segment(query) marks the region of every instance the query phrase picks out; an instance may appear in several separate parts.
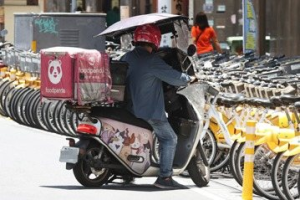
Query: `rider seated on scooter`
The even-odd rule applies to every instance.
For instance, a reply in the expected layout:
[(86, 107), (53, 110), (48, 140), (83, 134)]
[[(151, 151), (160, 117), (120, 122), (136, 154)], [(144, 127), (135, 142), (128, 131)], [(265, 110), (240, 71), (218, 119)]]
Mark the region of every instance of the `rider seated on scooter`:
[(136, 117), (146, 120), (152, 127), (158, 139), (160, 146), (160, 171), (159, 176), (155, 182), (154, 185), (159, 188), (167, 189), (186, 188), (172, 179), (173, 172), (172, 168), (177, 142), (177, 136), (168, 121), (165, 112), (164, 95), (162, 81), (175, 86), (184, 86), (195, 79), (195, 78), (174, 69), (163, 61), (159, 56), (154, 53), (158, 48), (161, 40), (161, 33), (158, 27), (152, 24), (148, 24), (137, 27), (134, 33), (134, 38), (133, 43), (136, 48), (122, 56), (122, 61), (126, 61), (129, 65), (126, 81), (127, 94), (130, 96), (129, 109)]

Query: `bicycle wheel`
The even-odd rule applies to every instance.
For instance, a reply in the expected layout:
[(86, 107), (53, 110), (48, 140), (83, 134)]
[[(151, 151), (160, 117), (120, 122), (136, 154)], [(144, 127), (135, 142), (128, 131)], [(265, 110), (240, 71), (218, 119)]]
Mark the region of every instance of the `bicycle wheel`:
[(260, 145), (255, 148), (254, 161), (254, 174), (253, 185), (256, 191), (264, 197), (268, 199), (274, 200), (278, 200), (280, 199), (277, 195), (273, 186), (271, 177), (273, 165), (276, 155), (266, 144), (262, 144), (264, 145)]
[(237, 149), (236, 154), (235, 160), (234, 167), (236, 173), (237, 181), (242, 187), (243, 183), (243, 176), (242, 174), (244, 166), (244, 156), (245, 146), (245, 142), (241, 143)]
[(230, 148), (222, 148), (224, 147), (220, 148), (218, 146), (215, 158), (212, 164), (211, 165), (210, 171), (213, 172), (217, 171), (227, 166), (229, 162), (229, 154)]
[(47, 111), (51, 104), (51, 102), (42, 102), (41, 105), (42, 103), (41, 113), (42, 121), (46, 126), (46, 130), (50, 132), (55, 132), (51, 127), (47, 118)]
[(31, 127), (40, 128), (38, 124), (38, 122), (34, 117), (33, 113), (35, 109), (35, 105), (38, 103), (40, 103), (40, 94), (39, 90), (37, 90), (28, 101), (28, 104), (24, 107), (22, 108), (26, 110), (24, 112), (26, 116), (26, 117), (30, 123), (30, 125)]
[(8, 116), (7, 115), (5, 112), (1, 103), (2, 98), (2, 94), (7, 85), (11, 84), (10, 83), (10, 81), (2, 79), (1, 81), (0, 88), (0, 114), (4, 116)]
[(73, 112), (71, 116), (71, 121), (70, 121), (71, 123), (70, 124), (73, 130), (73, 131), (77, 137), (77, 127), (79, 123), (80, 119), (82, 119), (84, 115), (83, 113), (77, 113)]
[(29, 124), (28, 119), (24, 116), (26, 116), (23, 112), (23, 105), (27, 103), (28, 102), (26, 102), (33, 92), (34, 90), (30, 88), (25, 88), (22, 93), (17, 97), (19, 98), (15, 98), (15, 108), (13, 109), (15, 114), (19, 121), (23, 122), (21, 123), (28, 126)]
[[(237, 179), (240, 181), (236, 181), (242, 186), (243, 186), (243, 177), (244, 165), (245, 143), (244, 141), (243, 143), (241, 143), (237, 149), (236, 156), (235, 160), (236, 160), (234, 167), (235, 168)], [(261, 195), (254, 189), (256, 188), (253, 188), (253, 192), (258, 195)]]
[(297, 184), (298, 194), (300, 194), (300, 174), (299, 176), (300, 170), (298, 173), (298, 177)]
[(74, 118), (76, 118), (76, 113), (72, 112), (68, 109), (67, 108), (65, 114), (64, 118), (66, 125), (67, 129), (69, 130), (68, 132), (70, 136), (77, 136), (76, 131), (77, 130), (72, 127), (75, 127), (71, 124), (75, 123), (74, 120), (75, 122)]
[(299, 163), (300, 159), (299, 154), (296, 154), (296, 155), (289, 157), (286, 161), (283, 168), (283, 174), (282, 178), (283, 184), (283, 191), (285, 195), (288, 200), (293, 200), (298, 198), (299, 196), (298, 190), (297, 188), (297, 184), (299, 173), (298, 174), (300, 167)]
[(47, 120), (48, 127), (49, 125), (50, 130), (52, 130), (52, 132), (59, 133), (59, 131), (54, 121), (54, 112), (56, 108), (58, 105), (59, 101), (54, 101), (47, 103), (50, 105), (48, 106), (47, 107), (45, 111), (46, 111), (45, 119)]
[(12, 115), (10, 108), (10, 104), (12, 100), (12, 98), (17, 90), (21, 89), (19, 88), (17, 89), (16, 87), (12, 87), (7, 91), (7, 95), (6, 93), (5, 97), (3, 97), (3, 108), (4, 110), (11, 119), (15, 120), (15, 116)]
[(202, 143), (202, 147), (203, 149), (209, 164), (210, 165), (212, 164), (216, 156), (217, 152), (217, 143), (214, 135), (210, 129), (208, 129), (205, 134), (201, 142)]
[(283, 154), (283, 152), (281, 152), (277, 154), (273, 163), (273, 165), (271, 175), (272, 183), (275, 191), (278, 197), (283, 200), (287, 200), (287, 199), (283, 191), (282, 184), (282, 173), (284, 164), (287, 158)]
[(12, 97), (12, 100), (10, 104), (10, 109), (11, 115), (15, 118), (14, 120), (19, 123), (22, 124), (24, 124), (24, 121), (22, 117), (21, 116), (20, 112), (18, 112), (18, 103), (20, 104), (22, 102), (22, 98), (21, 98), (23, 94), (27, 91), (28, 91), (29, 88), (22, 88), (18, 89)]
[(40, 100), (40, 94), (38, 97), (38, 101), (36, 101), (33, 107), (33, 111), (34, 113), (33, 115), (34, 119), (36, 122), (39, 128), (44, 129), (42, 130), (47, 130), (48, 132), (48, 128), (46, 124), (43, 119), (42, 114), (43, 116), (43, 108), (44, 102), (43, 104)]
[(37, 93), (35, 93), (31, 100), (26, 108), (26, 111), (25, 111), (27, 119), (29, 120), (31, 125), (29, 126), (36, 128), (40, 128), (38, 123), (36, 119), (34, 117), (34, 113), (36, 105), (36, 104), (40, 103), (41, 99), (40, 101), (40, 93), (38, 90)]
[[(273, 163), (275, 159), (276, 154), (275, 154), (268, 148), (266, 144), (265, 144), (255, 147), (254, 160), (254, 172), (253, 181), (254, 193), (255, 193), (266, 198), (273, 200), (279, 200), (279, 198), (276, 194), (275, 190), (272, 183), (271, 176), (272, 169)], [(242, 180), (243, 177), (244, 165), (243, 161), (244, 155), (239, 155), (238, 161), (236, 161), (240, 163), (235, 165), (238, 177)], [(244, 146), (242, 151), (244, 151), (245, 146)]]
[(6, 114), (6, 116), (11, 117), (9, 107), (8, 108), (10, 101), (11, 97), (16, 90), (16, 89), (13, 83), (9, 84), (8, 84), (6, 88), (3, 91), (1, 100), (1, 104), (3, 109)]
[(59, 117), (57, 122), (59, 123), (61, 128), (62, 128), (64, 134), (67, 135), (72, 135), (67, 127), (67, 123), (65, 119), (65, 117), (67, 110), (65, 106), (66, 103), (64, 101), (63, 103), (59, 110)]
[(54, 124), (57, 129), (59, 134), (61, 134), (65, 135), (65, 133), (59, 122), (61, 120), (60, 116), (61, 116), (60, 114), (61, 108), (64, 104), (64, 102), (59, 100), (56, 107), (55, 108), (53, 112), (53, 120)]
[(242, 144), (236, 141), (235, 141), (232, 146), (230, 150), (229, 159), (229, 165), (231, 173), (235, 180), (241, 185), (242, 185), (242, 180), (240, 179), (239, 178), (236, 171), (235, 164), (237, 160), (237, 152), (239, 151), (237, 151), (240, 145), (244, 145), (246, 143), (242, 143)]
[[(153, 159), (155, 163), (159, 164), (160, 152), (158, 137), (155, 135), (154, 134), (153, 141), (153, 152), (152, 156), (153, 154)], [(189, 175), (187, 171), (188, 170), (185, 170), (187, 173), (186, 177), (189, 177)]]

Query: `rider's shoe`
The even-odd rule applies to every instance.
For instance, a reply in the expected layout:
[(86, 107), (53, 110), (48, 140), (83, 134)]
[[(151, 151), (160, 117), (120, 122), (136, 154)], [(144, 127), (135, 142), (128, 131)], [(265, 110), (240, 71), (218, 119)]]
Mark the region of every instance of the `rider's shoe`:
[(180, 184), (179, 183), (172, 179), (172, 177), (162, 178), (163, 177), (158, 177), (154, 184), (154, 186), (155, 186), (162, 189), (187, 189), (189, 188), (185, 186)]

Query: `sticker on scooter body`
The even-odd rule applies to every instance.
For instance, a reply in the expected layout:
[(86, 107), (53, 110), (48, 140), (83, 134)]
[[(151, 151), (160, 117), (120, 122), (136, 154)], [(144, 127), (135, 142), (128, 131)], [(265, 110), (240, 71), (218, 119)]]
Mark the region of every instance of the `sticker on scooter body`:
[(133, 170), (140, 174), (146, 171), (150, 165), (151, 160), (150, 159), (150, 153), (152, 149), (153, 141), (153, 136), (150, 130), (132, 125), (118, 121), (106, 118), (100, 118), (102, 125), (102, 131), (100, 136), (104, 143), (106, 143), (111, 150), (115, 153)]

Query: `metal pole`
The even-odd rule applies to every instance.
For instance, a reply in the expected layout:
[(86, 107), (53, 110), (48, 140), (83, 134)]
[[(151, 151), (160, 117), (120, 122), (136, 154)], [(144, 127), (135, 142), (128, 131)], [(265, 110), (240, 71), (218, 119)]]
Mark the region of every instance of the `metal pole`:
[(252, 200), (253, 198), (253, 185), (254, 165), (254, 159), (255, 133), (256, 121), (253, 121), (249, 120), (248, 122), (247, 120), (246, 131), (246, 140), (245, 149), (244, 168), (243, 182), (242, 199), (245, 200)]
[(258, 35), (259, 33), (258, 40), (258, 55), (263, 56), (261, 55), (265, 55), (266, 51), (266, 38), (265, 40), (266, 34), (266, 0), (259, 0), (259, 16), (258, 20), (259, 22), (259, 26)]
[(77, 0), (72, 0), (71, 3), (71, 12), (73, 12), (71, 13), (76, 12), (77, 6)]
[(131, 15), (131, 8), (130, 10), (131, 6), (130, 8), (131, 2), (131, 0), (121, 0), (120, 3), (120, 12), (121, 20), (127, 18), (129, 18)]
[(194, 0), (189, 0), (189, 8), (188, 12), (189, 18), (189, 25), (193, 26), (191, 25), (193, 25), (194, 13)]

